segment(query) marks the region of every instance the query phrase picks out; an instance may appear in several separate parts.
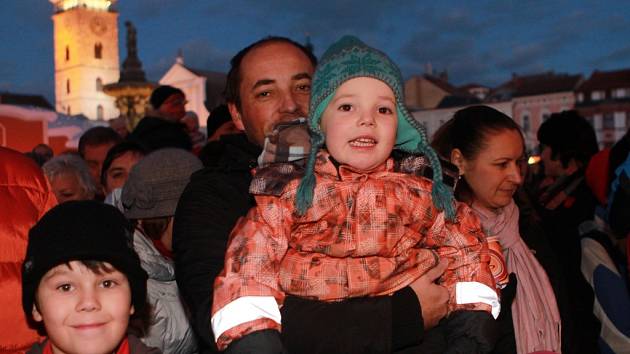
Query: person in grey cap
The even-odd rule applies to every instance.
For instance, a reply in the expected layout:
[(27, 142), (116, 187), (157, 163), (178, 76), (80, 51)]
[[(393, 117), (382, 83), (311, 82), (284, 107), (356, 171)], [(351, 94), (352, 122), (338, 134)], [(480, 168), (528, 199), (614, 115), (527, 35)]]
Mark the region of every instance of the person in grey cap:
[(134, 247), (140, 258), (142, 267), (147, 271), (149, 278), (147, 285), (148, 300), (153, 310), (146, 333), (142, 339), (146, 344), (160, 348), (165, 353), (197, 353), (197, 344), (188, 318), (180, 300), (179, 290), (175, 281), (175, 272), (172, 257), (172, 222), (177, 203), (192, 173), (202, 168), (202, 162), (192, 154), (182, 149), (167, 148), (152, 152), (133, 167), (123, 188), (121, 198), (125, 216), (135, 223)]

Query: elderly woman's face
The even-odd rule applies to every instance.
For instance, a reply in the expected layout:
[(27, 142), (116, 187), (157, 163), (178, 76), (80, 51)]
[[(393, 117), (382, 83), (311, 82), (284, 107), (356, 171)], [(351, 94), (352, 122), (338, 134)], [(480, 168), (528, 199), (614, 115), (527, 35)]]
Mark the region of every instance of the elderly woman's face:
[(127, 151), (112, 161), (110, 166), (106, 173), (106, 194), (110, 193), (115, 189), (123, 186), (127, 179), (131, 169), (144, 155), (134, 151)]
[(503, 130), (496, 133), (492, 133), (485, 139), (486, 146), (482, 148), (474, 159), (467, 160), (461, 157), (459, 162), (454, 161), (458, 158), (453, 158), (454, 162), (458, 165), (463, 176), (473, 192), (474, 202), (487, 209), (497, 209), (508, 205), (517, 189), (522, 182), (523, 152), (523, 141), (520, 133), (514, 130)]
[(51, 187), (57, 199), (58, 203), (74, 200), (88, 200), (94, 198), (82, 185), (78, 177), (74, 173), (66, 172), (58, 175), (50, 180)]

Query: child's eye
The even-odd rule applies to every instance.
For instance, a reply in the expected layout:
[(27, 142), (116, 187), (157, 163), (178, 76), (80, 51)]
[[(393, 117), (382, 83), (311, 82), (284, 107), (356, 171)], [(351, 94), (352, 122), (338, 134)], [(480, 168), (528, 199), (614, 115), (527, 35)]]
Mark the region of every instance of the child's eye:
[(379, 107), (378, 110), (379, 113), (382, 114), (393, 114), (393, 110), (391, 108), (387, 107)]
[(348, 104), (343, 104), (339, 106), (338, 110), (346, 112), (348, 112), (352, 110), (352, 105)]
[(60, 290), (62, 292), (68, 292), (72, 290), (73, 290), (73, 288), (71, 284), (62, 284), (57, 287), (57, 290)]
[(112, 288), (116, 286), (118, 284), (115, 281), (111, 280), (105, 280), (102, 282), (102, 286), (105, 288)]

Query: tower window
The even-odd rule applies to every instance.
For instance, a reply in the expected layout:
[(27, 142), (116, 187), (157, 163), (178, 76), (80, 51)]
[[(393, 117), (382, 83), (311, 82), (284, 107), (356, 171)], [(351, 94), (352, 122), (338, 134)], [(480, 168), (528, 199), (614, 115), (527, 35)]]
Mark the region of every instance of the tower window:
[(99, 120), (103, 120), (104, 112), (103, 106), (98, 104), (96, 113), (98, 121)]
[(66, 88), (67, 94), (70, 94), (71, 90), (70, 81), (68, 78), (66, 81)]
[(103, 83), (101, 78), (97, 78), (96, 81), (96, 89), (98, 92), (102, 92), (103, 88)]
[(101, 59), (102, 57), (102, 44), (100, 43), (96, 43), (94, 47), (94, 54), (96, 59)]
[(70, 60), (70, 53), (69, 46), (66, 46), (65, 49), (65, 60), (68, 61)]

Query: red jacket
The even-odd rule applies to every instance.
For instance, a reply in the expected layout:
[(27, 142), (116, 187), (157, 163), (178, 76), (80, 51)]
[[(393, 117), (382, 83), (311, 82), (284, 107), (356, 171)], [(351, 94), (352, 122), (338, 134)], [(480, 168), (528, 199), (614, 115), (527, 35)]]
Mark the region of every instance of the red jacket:
[(22, 306), (21, 273), (21, 268), (26, 252), (29, 230), (43, 214), (58, 203), (40, 168), (31, 160), (18, 152), (0, 147), (0, 303), (2, 307), (0, 314), (0, 353), (23, 353), (41, 338), (34, 329), (28, 327)]
[[(440, 280), (450, 293), (449, 311), (460, 309), (490, 311), (491, 305), (482, 302), (463, 300), (464, 294), (456, 293), (456, 288), (474, 294), (470, 287), (481, 285), (496, 298), (495, 285), (489, 266), (489, 252), (478, 219), (466, 205), (458, 203), (456, 223), (446, 222), (443, 214), (432, 205), (430, 180), (396, 171), (392, 158), (371, 172), (358, 172), (344, 165), (337, 167), (322, 151), (315, 168), (317, 179), (312, 206), (303, 217), (295, 215), (294, 202), (299, 178), (289, 170), (291, 165), (273, 166), (264, 171), (270, 177), (266, 186), (257, 191), (260, 178), (255, 177), (250, 190), (255, 194), (257, 205), (235, 226), (228, 245), (224, 270), (215, 281), (212, 321), (215, 335), (219, 334), (218, 344), (221, 349), (231, 341), (256, 330), (271, 328), (280, 329), (278, 305), (283, 303), (285, 293), (302, 297), (326, 301), (335, 301), (354, 297), (388, 295), (408, 285), (435, 266), (441, 257), (449, 259), (449, 267)], [(274, 185), (285, 185), (279, 195), (264, 195), (278, 188)], [(260, 312), (260, 316), (241, 316)]]

